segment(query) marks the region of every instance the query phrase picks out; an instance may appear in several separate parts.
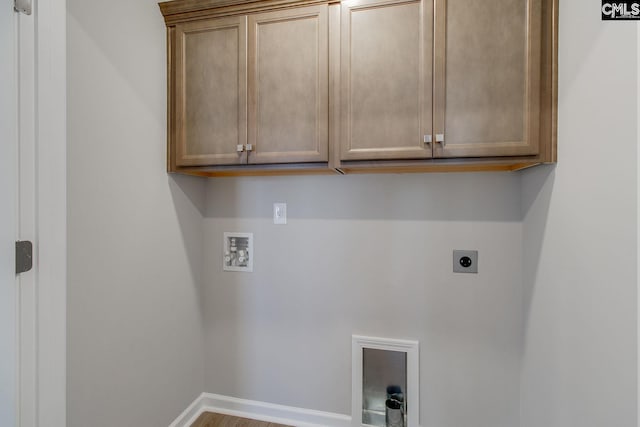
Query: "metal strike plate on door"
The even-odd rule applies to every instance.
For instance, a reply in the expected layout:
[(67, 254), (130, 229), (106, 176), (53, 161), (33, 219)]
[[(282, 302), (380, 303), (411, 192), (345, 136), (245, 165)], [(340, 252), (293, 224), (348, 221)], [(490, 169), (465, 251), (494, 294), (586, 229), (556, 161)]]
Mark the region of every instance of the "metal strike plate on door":
[(16, 251), (15, 255), (16, 269), (16, 274), (20, 274), (31, 270), (33, 265), (33, 246), (32, 242), (28, 241), (16, 241), (15, 246)]
[(18, 12), (23, 13), (27, 15), (31, 15), (32, 11), (32, 0), (14, 0), (14, 10)]

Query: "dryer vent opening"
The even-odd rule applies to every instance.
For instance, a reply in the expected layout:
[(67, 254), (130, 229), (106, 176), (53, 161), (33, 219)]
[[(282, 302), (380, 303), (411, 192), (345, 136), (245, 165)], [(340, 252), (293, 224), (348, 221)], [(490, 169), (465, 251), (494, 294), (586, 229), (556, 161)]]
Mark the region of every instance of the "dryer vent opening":
[(353, 382), (352, 415), (355, 426), (402, 427), (413, 427), (418, 425), (418, 342), (401, 340), (353, 336)]

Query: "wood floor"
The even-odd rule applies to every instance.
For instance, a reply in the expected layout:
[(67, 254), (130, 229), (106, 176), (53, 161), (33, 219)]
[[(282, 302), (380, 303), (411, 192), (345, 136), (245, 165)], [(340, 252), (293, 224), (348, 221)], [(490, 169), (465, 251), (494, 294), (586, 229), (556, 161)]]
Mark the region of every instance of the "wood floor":
[(267, 422), (259, 421), (231, 416), (207, 412), (202, 414), (191, 427), (291, 427), (283, 425)]

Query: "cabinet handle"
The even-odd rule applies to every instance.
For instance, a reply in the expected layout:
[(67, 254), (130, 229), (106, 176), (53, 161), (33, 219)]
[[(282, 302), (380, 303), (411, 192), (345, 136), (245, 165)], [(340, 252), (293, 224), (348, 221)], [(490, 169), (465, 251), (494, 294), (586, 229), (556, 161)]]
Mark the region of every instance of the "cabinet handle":
[(251, 144), (246, 144), (246, 149), (248, 152), (253, 150), (253, 145)]
[(426, 144), (430, 144), (432, 141), (432, 135), (428, 134), (430, 135), (424, 135), (424, 140), (422, 141)]
[(244, 150), (244, 145), (242, 144), (238, 144), (237, 147), (237, 152), (243, 152)]
[(436, 142), (440, 143), (444, 149), (445, 146), (445, 141), (444, 134), (436, 134)]

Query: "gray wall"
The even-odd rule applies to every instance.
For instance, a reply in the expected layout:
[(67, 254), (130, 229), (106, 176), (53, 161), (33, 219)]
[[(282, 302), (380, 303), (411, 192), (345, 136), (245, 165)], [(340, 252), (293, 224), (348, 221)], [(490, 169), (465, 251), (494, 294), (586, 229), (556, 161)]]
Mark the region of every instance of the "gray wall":
[(202, 265), (201, 250), (202, 203), (204, 198), (204, 182), (182, 177), (169, 178), (164, 171), (166, 122), (165, 37), (163, 21), (155, 0), (129, 1), (68, 0), (68, 354), (68, 427), (155, 427), (167, 425), (203, 391), (203, 338), (200, 290)]
[[(165, 175), (165, 41), (163, 22), (155, 1), (68, 0), (68, 210), (69, 214), (68, 255), (68, 410), (70, 427), (166, 426), (202, 391), (345, 414), (350, 413), (350, 334), (416, 339), (421, 343), (421, 426), (426, 427), (546, 427), (635, 426), (636, 332), (636, 81), (636, 26), (599, 21), (595, 2), (561, 1), (560, 114), (560, 164), (519, 174), (457, 174), (244, 178), (203, 180)], [(222, 232), (243, 231), (255, 233), (255, 261), (253, 274), (222, 272)], [(452, 275), (451, 252), (455, 248), (480, 250), (480, 275)], [(272, 202), (288, 202), (289, 225), (276, 227), (271, 220)]]
[[(461, 426), (487, 427), (518, 426), (522, 304), (521, 258), (520, 177), (516, 174), (484, 174), (343, 176), (217, 179), (208, 181), (205, 226), (205, 369), (206, 391), (245, 398), (350, 415), (351, 393), (351, 334), (420, 340), (421, 426), (426, 427)], [(222, 267), (222, 238), (225, 231), (254, 232), (254, 273), (223, 272)], [(452, 274), (452, 249), (479, 249), (480, 275)], [(287, 226), (272, 225), (272, 203), (287, 201), (289, 218)]]
[(525, 314), (522, 404), (522, 427), (599, 427), (603, 426), (636, 427), (637, 340), (636, 336), (637, 234), (637, 63), (636, 24), (600, 22), (598, 9), (601, 3), (578, 0), (562, 0), (560, 5), (559, 124), (559, 162), (556, 168), (538, 168), (525, 173), (523, 179)]

